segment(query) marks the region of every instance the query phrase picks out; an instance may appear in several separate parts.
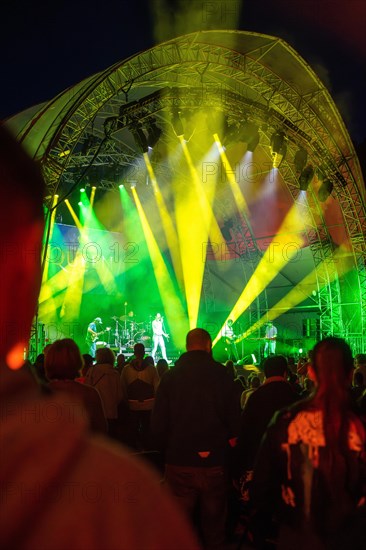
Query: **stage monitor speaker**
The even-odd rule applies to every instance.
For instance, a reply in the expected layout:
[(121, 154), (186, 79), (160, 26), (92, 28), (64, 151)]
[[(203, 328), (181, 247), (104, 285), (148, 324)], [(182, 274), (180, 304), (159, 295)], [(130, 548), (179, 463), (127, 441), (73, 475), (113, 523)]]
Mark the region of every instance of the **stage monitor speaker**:
[(317, 340), (320, 338), (320, 320), (316, 318), (305, 318), (307, 319), (303, 319), (303, 336), (307, 338), (313, 338)]

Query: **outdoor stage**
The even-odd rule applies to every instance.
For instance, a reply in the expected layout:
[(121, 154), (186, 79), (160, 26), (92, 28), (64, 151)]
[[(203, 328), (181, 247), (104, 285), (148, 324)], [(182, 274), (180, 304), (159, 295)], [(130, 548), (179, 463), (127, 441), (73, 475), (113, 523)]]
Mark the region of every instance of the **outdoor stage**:
[(223, 357), (221, 330), (228, 317), (233, 319), (240, 355), (261, 354), (260, 342), (266, 321), (273, 320), (278, 329), (278, 352), (296, 354), (300, 347), (309, 349), (319, 337), (332, 334), (347, 338), (355, 354), (366, 349), (366, 256), (365, 189), (357, 156), (347, 131), (330, 94), (315, 73), (289, 45), (275, 37), (237, 31), (206, 31), (180, 37), (138, 54), (82, 82), (51, 101), (8, 121), (25, 146), (42, 165), (47, 185), (43, 281), (31, 350), (38, 347), (40, 325), (47, 341), (72, 336), (83, 348), (87, 325), (96, 315), (115, 331), (115, 317), (126, 332), (124, 316), (143, 327), (148, 338), (152, 319), (158, 311), (164, 314), (172, 353), (183, 352), (186, 332), (197, 325), (208, 329), (214, 341), (214, 354)]

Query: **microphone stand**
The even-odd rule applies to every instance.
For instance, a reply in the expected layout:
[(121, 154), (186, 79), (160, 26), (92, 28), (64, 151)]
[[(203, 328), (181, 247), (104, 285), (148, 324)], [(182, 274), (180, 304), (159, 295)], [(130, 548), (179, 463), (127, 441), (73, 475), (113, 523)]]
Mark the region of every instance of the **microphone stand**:
[(124, 337), (122, 340), (122, 347), (123, 345), (123, 341), (125, 338), (125, 346), (127, 347), (128, 342), (127, 329), (127, 307), (128, 303), (126, 302), (124, 302), (124, 332), (123, 330)]

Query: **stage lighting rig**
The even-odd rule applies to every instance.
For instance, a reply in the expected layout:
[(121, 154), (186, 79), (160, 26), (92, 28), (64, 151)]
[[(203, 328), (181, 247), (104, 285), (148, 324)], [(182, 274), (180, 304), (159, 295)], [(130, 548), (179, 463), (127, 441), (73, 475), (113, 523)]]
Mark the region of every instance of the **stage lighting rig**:
[(171, 121), (174, 132), (178, 138), (183, 137), (184, 139), (184, 128), (183, 123), (181, 119), (181, 112), (176, 108), (175, 108), (172, 113), (172, 117)]
[(247, 143), (247, 151), (254, 152), (254, 151), (258, 144), (260, 139), (258, 127), (254, 123), (247, 121), (242, 124), (240, 136), (240, 141), (243, 141)]
[(325, 179), (322, 183), (318, 191), (318, 198), (320, 202), (325, 202), (332, 192), (333, 190), (333, 184), (331, 180), (329, 179)]
[(273, 168), (279, 168), (282, 162), (286, 155), (287, 149), (287, 138), (285, 134), (282, 130), (278, 130), (272, 134), (270, 144), (270, 148), (272, 159)]
[(131, 134), (132, 134), (135, 141), (135, 143), (140, 152), (143, 153), (148, 152), (148, 147), (149, 147), (147, 138), (140, 124), (136, 124), (130, 127)]
[(307, 190), (314, 176), (314, 170), (313, 166), (309, 164), (302, 171), (299, 178), (299, 182), (300, 190), (304, 191), (308, 191)]
[(294, 158), (294, 164), (296, 172), (301, 173), (302, 173), (305, 168), (307, 161), (308, 157), (308, 153), (307, 152), (303, 147), (299, 147), (299, 148), (296, 152)]
[(160, 128), (156, 125), (156, 121), (157, 120), (153, 119), (147, 124), (147, 141), (148, 147), (153, 148), (157, 143), (162, 133), (162, 129)]

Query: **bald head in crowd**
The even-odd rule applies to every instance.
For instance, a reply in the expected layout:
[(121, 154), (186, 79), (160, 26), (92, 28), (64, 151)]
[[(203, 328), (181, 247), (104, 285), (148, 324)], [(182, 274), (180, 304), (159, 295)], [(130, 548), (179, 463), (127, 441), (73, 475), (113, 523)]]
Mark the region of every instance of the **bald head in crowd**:
[(186, 347), (187, 351), (205, 351), (211, 354), (212, 347), (212, 343), (210, 335), (206, 330), (199, 328), (195, 328), (188, 332), (186, 339)]

